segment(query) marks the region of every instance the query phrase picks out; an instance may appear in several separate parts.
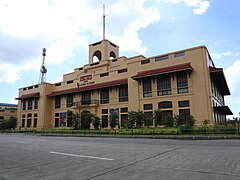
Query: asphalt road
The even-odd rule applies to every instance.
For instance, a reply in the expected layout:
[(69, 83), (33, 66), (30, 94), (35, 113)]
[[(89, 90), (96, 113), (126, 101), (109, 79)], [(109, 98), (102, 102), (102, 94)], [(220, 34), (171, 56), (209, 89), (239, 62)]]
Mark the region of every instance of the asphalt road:
[(47, 137), (24, 135), (0, 134), (0, 180), (43, 179), (55, 179), (59, 180), (64, 179), (101, 179), (105, 180), (112, 179), (116, 180), (121, 179), (161, 179), (165, 180), (169, 179), (196, 180), (200, 179), (213, 180), (240, 180), (240, 140), (190, 140), (144, 139), (110, 138), (78, 137)]

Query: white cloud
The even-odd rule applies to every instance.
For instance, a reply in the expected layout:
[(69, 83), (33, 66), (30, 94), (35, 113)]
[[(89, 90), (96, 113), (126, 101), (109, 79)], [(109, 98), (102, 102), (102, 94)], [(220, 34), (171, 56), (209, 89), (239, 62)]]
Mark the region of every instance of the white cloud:
[(240, 60), (235, 61), (231, 66), (229, 66), (225, 71), (225, 73), (228, 84), (232, 93), (235, 98), (238, 97), (240, 98), (239, 83), (240, 85)]
[(193, 11), (194, 14), (201, 15), (206, 12), (206, 11), (210, 5), (209, 1), (205, 0), (158, 0), (158, 2), (162, 2), (160, 1), (167, 3), (176, 3), (174, 4), (182, 2), (186, 4), (188, 6), (192, 8), (194, 8)]
[(213, 59), (220, 59), (225, 56), (229, 56), (233, 55), (233, 53), (229, 51), (224, 51), (226, 52), (211, 52), (211, 57), (212, 55)]
[(196, 14), (201, 15), (206, 12), (206, 11), (210, 5), (211, 4), (207, 1), (201, 1), (200, 3), (199, 1), (198, 7), (192, 11)]
[(231, 108), (234, 114), (233, 117), (235, 117), (239, 115), (240, 109), (239, 111), (240, 103), (240, 93), (239, 89), (240, 79), (240, 60), (238, 60), (236, 61), (224, 71), (225, 73), (226, 79), (228, 83), (230, 89), (231, 95), (226, 97), (226, 104), (231, 104)]
[(1, 78), (0, 79), (0, 83), (3, 82), (12, 83), (19, 79), (19, 77), (17, 73), (18, 73), (18, 71), (15, 67), (14, 69), (14, 65), (4, 63), (0, 63), (0, 74)]
[[(6, 67), (0, 70), (1, 82), (13, 83), (20, 78), (18, 74), (22, 71), (26, 71), (30, 69), (39, 69), (41, 62), (41, 51), (43, 47), (47, 47), (47, 55), (46, 60), (47, 64), (53, 63), (60, 64), (67, 58), (73, 56), (74, 49), (82, 47), (86, 48), (91, 43), (97, 39), (101, 39), (102, 35), (102, 24), (101, 20), (102, 12), (102, 1), (81, 0), (71, 0), (67, 1), (59, 0), (40, 0), (36, 1), (30, 0), (23, 0), (19, 1), (11, 0), (2, 0), (0, 4), (0, 61), (1, 67)], [(138, 34), (139, 30), (146, 27), (160, 19), (159, 13), (155, 7), (144, 7), (145, 0), (119, 0), (117, 1), (109, 1), (106, 7), (106, 12), (111, 12), (107, 18), (106, 38), (108, 38), (121, 47), (123, 47), (122, 51), (134, 51), (140, 53), (144, 53), (147, 49), (143, 44)]]

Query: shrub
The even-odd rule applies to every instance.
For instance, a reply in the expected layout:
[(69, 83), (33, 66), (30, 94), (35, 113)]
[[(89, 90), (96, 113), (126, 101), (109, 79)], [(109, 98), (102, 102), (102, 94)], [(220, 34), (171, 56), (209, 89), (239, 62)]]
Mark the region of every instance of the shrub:
[(164, 119), (164, 123), (166, 127), (173, 127), (174, 125), (174, 120), (172, 116), (168, 116)]
[(15, 129), (17, 126), (17, 119), (16, 118), (12, 118), (8, 120), (4, 120), (4, 121), (0, 123), (0, 129), (3, 130), (8, 130)]
[(93, 119), (93, 123), (94, 129), (97, 129), (98, 131), (100, 123), (100, 118), (98, 116), (94, 116)]
[(185, 125), (180, 125), (179, 128), (180, 132), (183, 133), (188, 133), (192, 131), (193, 130), (193, 126), (192, 126), (188, 124), (183, 124)]

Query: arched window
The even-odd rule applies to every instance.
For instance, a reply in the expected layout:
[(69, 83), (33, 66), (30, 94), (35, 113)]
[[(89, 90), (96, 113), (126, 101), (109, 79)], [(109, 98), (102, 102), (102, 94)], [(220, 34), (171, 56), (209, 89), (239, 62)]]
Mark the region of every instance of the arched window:
[(158, 108), (161, 109), (172, 108), (172, 102), (170, 101), (163, 101), (158, 103)]
[(101, 61), (102, 59), (102, 55), (100, 51), (98, 50), (94, 52), (93, 57), (93, 62)]
[(111, 50), (109, 57), (110, 55), (110, 59), (115, 59), (116, 58), (116, 54), (112, 51)]

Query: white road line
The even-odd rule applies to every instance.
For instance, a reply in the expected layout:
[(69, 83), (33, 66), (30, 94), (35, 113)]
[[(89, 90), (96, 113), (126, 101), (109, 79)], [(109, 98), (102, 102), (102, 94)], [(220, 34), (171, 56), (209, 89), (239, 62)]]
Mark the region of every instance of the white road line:
[(79, 155), (75, 154), (63, 153), (59, 152), (49, 151), (49, 153), (54, 154), (62, 155), (67, 156), (79, 157), (86, 158), (96, 159), (103, 160), (111, 161), (115, 159), (106, 158), (98, 157), (91, 156)]

